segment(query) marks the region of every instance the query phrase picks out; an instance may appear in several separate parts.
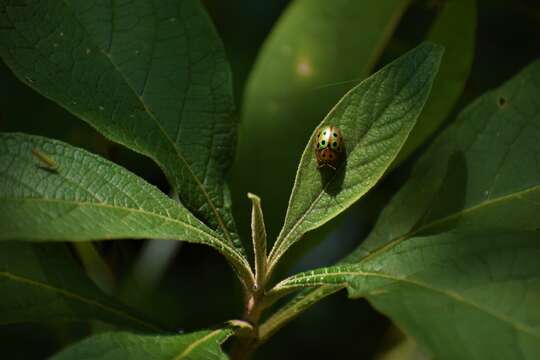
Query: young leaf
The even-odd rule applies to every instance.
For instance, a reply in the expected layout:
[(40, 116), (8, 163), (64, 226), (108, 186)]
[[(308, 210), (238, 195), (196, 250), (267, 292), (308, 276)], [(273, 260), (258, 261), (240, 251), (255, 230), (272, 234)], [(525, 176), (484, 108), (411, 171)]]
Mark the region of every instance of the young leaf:
[(83, 272), (80, 267), (73, 259), (65, 245), (61, 244), (35, 244), (1, 241), (0, 246), (0, 312), (0, 324), (8, 324), (25, 322), (54, 321), (79, 321), (98, 320), (116, 325), (120, 327), (146, 331), (164, 331), (161, 327), (153, 323), (101, 292)]
[[(61, 142), (40, 137), (21, 134), (0, 134), (0, 214), (0, 239), (6, 240), (59, 241), (79, 241), (124, 238), (154, 238), (177, 240), (206, 244), (213, 247), (227, 257), (244, 280), (250, 282), (249, 265), (241, 254), (177, 202), (167, 197), (156, 188), (128, 171), (102, 158)], [(31, 151), (36, 148), (55, 161), (58, 167), (53, 171), (42, 167)]]
[(269, 266), (271, 270), (284, 252), (306, 232), (320, 226), (334, 217), (360, 198), (379, 180), (396, 156), (413, 126), (427, 98), (443, 52), (442, 47), (429, 43), (424, 43), (380, 70), (346, 94), (321, 123), (337, 126), (341, 129), (345, 140), (346, 156), (334, 173), (318, 169), (313, 147), (315, 132), (311, 136), (302, 156), (289, 204), (284, 226), (270, 254)]
[(231, 163), (235, 142), (236, 124), (230, 115), (233, 109), (231, 78), (223, 47), (201, 4), (197, 0), (131, 1), (128, 6), (120, 2), (99, 4), (85, 0), (55, 1), (3, 0), (0, 5), (0, 55), (18, 78), (43, 95), (51, 99), (93, 126), (107, 137), (155, 160), (163, 170), (184, 206), (242, 251), (235, 234), (234, 225), (224, 184), (224, 176)]
[(538, 166), (540, 129), (540, 104), (536, 99), (540, 89), (540, 61), (536, 61), (505, 85), (483, 96), (464, 111), (456, 123), (439, 137), (416, 166), (410, 179), (385, 210), (370, 237), (344, 264), (297, 275), (277, 285), (275, 291), (287, 291), (299, 286), (326, 284), (346, 286), (353, 297), (365, 296), (378, 308), (392, 318), (404, 329), (441, 358), (532, 358), (540, 352), (540, 309), (537, 305), (540, 300), (540, 243), (538, 233), (540, 226), (540, 170)]
[(436, 131), (447, 118), (461, 94), (467, 80), (473, 60), (475, 51), (476, 9), (476, 0), (454, 0), (444, 2), (443, 6), (426, 40), (428, 40), (444, 46), (445, 52), (436, 78), (433, 84), (432, 91), (423, 111), (393, 164), (392, 168), (396, 167), (406, 159)]
[(142, 335), (123, 332), (106, 333), (93, 336), (70, 346), (51, 358), (51, 360), (114, 360), (118, 359), (143, 360), (168, 360), (172, 359), (179, 360), (183, 359), (198, 360), (226, 360), (227, 356), (222, 351), (220, 346), (226, 339), (232, 335), (232, 330), (226, 329), (200, 331), (181, 335)]
[[(359, 1), (337, 0), (294, 0), (287, 8), (274, 26), (270, 35), (263, 45), (247, 84), (243, 104), (237, 158), (233, 166), (233, 180), (232, 185), (238, 199), (243, 199), (246, 189), (252, 189), (269, 205), (265, 209), (267, 228), (270, 237), (275, 239), (284, 214), (300, 156), (311, 131), (346, 92), (370, 74), (403, 14), (409, 5), (410, 0), (365, 0)], [(246, 207), (240, 214), (249, 211)], [(238, 201), (240, 207), (244, 202)]]
[(248, 193), (248, 197), (252, 202), (252, 236), (254, 256), (255, 266), (255, 274), (257, 286), (264, 286), (267, 263), (267, 245), (266, 232), (260, 198), (254, 194)]

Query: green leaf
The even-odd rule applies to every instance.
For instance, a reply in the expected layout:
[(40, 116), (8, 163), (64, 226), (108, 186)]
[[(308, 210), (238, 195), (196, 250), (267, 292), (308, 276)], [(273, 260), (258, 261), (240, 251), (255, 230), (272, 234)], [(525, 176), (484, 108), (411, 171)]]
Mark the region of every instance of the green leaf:
[(463, 111), (455, 124), (439, 137), (415, 166), (410, 179), (384, 210), (366, 241), (347, 260), (353, 262), (368, 256), (374, 256), (397, 243), (419, 234), (440, 232), (457, 227), (471, 231), (493, 228), (504, 230), (536, 230), (540, 225), (540, 218), (537, 213), (540, 190), (540, 170), (537, 165), (540, 150), (537, 143), (540, 105), (535, 100), (540, 87), (540, 62), (536, 61), (517, 76), (499, 88), (485, 94)]
[[(102, 158), (61, 142), (40, 137), (21, 134), (0, 134), (0, 214), (0, 239), (6, 240), (59, 241), (80, 241), (125, 238), (155, 238), (187, 241), (211, 246), (226, 256), (245, 281), (250, 281), (249, 265), (241, 254), (177, 202), (167, 197), (156, 188), (128, 171)], [(54, 162), (53, 170), (39, 157), (35, 157), (36, 152)]]
[(346, 156), (335, 172), (318, 169), (313, 147), (316, 129), (313, 133), (303, 153), (290, 200), (284, 226), (270, 255), (269, 266), (271, 270), (283, 253), (306, 232), (320, 226), (334, 217), (360, 198), (379, 180), (396, 156), (412, 128), (427, 98), (443, 52), (442, 47), (429, 43), (424, 43), (380, 70), (346, 94), (321, 123), (337, 126), (342, 130), (345, 141)]
[(442, 60), (437, 77), (434, 82), (430, 97), (426, 104), (411, 133), (392, 166), (396, 167), (407, 158), (435, 132), (448, 117), (461, 94), (467, 80), (474, 57), (475, 48), (476, 10), (476, 0), (449, 0), (444, 2), (443, 6), (426, 40), (445, 46), (445, 54)]
[(252, 202), (252, 237), (254, 256), (256, 282), (257, 286), (264, 286), (267, 263), (267, 246), (266, 231), (260, 198), (254, 194), (248, 193), (248, 197)]
[(163, 329), (101, 292), (96, 286), (82, 271), (80, 267), (74, 260), (64, 244), (34, 244), (2, 241), (0, 245), (0, 310), (0, 324), (8, 324), (25, 322), (54, 321), (79, 321), (98, 320), (116, 325), (120, 327), (148, 331), (162, 331)]
[(536, 99), (540, 89), (540, 61), (536, 61), (503, 86), (484, 95), (465, 110), (456, 123), (441, 135), (417, 164), (410, 179), (384, 211), (371, 236), (344, 264), (296, 275), (276, 286), (276, 291), (286, 291), (298, 287), (321, 284), (347, 287), (351, 297), (365, 296), (380, 310), (396, 321), (398, 325), (443, 359), (534, 358), (540, 351), (540, 268), (537, 261), (540, 256), (540, 168), (537, 163), (540, 156), (540, 102)]
[(445, 359), (469, 358), (474, 359), (495, 358), (503, 354), (502, 358), (533, 358), (540, 350), (540, 312), (537, 305), (540, 300), (540, 270), (537, 263), (540, 253), (540, 243), (537, 231), (525, 231), (519, 232), (487, 231), (483, 234), (464, 232), (455, 230), (437, 235), (411, 238), (395, 246), (378, 257), (355, 264), (340, 265), (299, 274), (276, 286), (283, 291), (299, 286), (327, 284), (346, 286), (352, 298), (367, 297), (374, 306), (391, 317), (399, 326), (435, 352), (438, 357)]
[(227, 329), (218, 329), (216, 330), (207, 330), (181, 335), (158, 336), (152, 335), (141, 335), (124, 332), (105, 333), (88, 338), (67, 348), (50, 359), (55, 360), (68, 360), (72, 359), (83, 360), (114, 360), (118, 359), (143, 360), (168, 360), (172, 359), (179, 360), (183, 359), (220, 360), (224, 360), (228, 358), (222, 351), (220, 346), (226, 339), (232, 335), (232, 331)]
[(231, 163), (235, 143), (236, 123), (230, 115), (233, 109), (231, 78), (223, 47), (201, 4), (196, 0), (132, 1), (128, 5), (118, 2), (98, 4), (84, 0), (59, 1), (1, 0), (0, 5), (0, 55), (20, 80), (92, 125), (107, 137), (155, 160), (162, 169), (184, 205), (200, 219), (223, 234), (226, 239), (240, 250), (241, 246), (236, 238), (224, 176)]
[[(389, 172), (405, 160), (434, 133), (448, 117), (461, 94), (467, 80), (474, 55), (476, 16), (476, 9), (475, 0), (449, 0), (444, 2), (426, 40), (445, 46), (445, 51), (437, 76), (433, 84), (432, 90), (422, 112), (418, 118), (414, 127), (395, 160), (387, 171)], [(281, 262), (291, 262), (291, 251), (296, 258), (304, 253), (314, 244), (320, 242), (327, 232), (339, 225), (342, 217), (338, 217), (324, 227), (310, 233), (302, 247), (293, 248)], [(270, 186), (277, 187), (282, 176), (277, 169), (277, 174), (273, 176), (267, 175), (266, 178), (271, 178)], [(343, 215), (352, 212), (351, 217), (366, 216), (355, 213), (360, 210), (350, 209)], [(274, 199), (276, 190), (272, 187), (269, 192)], [(273, 167), (263, 167), (260, 171), (268, 171)], [(367, 208), (364, 197), (362, 208)], [(364, 6), (364, 2), (358, 2), (358, 6)], [(305, 126), (303, 122), (288, 121), (292, 123), (300, 123)], [(290, 136), (283, 138), (290, 142)], [(297, 114), (296, 118), (301, 118), (301, 114)], [(288, 155), (289, 160), (294, 158)], [(291, 128), (287, 125), (287, 131)], [(284, 125), (278, 129), (282, 130)]]
[(237, 218), (240, 223), (248, 212), (247, 203), (242, 201), (247, 189), (258, 194), (269, 205), (265, 209), (269, 237), (276, 238), (283, 217), (301, 153), (312, 130), (344, 94), (362, 79), (369, 75), (391, 36), (399, 20), (409, 4), (410, 0), (365, 0), (359, 1), (337, 0), (296, 0), (291, 2), (265, 42), (249, 77), (244, 96), (237, 157), (233, 167), (233, 180), (232, 185), (242, 217)]

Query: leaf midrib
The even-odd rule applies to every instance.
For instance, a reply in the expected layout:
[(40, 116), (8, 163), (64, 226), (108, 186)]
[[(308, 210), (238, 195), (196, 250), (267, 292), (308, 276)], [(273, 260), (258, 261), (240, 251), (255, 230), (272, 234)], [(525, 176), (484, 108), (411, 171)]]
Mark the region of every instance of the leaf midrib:
[[(389, 274), (358, 271), (338, 271), (336, 272), (329, 272), (318, 275), (309, 275), (296, 278), (296, 280), (307, 279), (311, 277), (330, 276), (353, 276), (376, 277), (404, 283), (426, 289), (430, 291), (444, 295), (458, 302), (488, 314), (501, 321), (508, 323), (515, 329), (540, 339), (540, 334), (534, 332), (534, 329), (527, 325), (520, 322), (516, 322), (505, 315), (492, 310), (492, 309), (483, 308), (479, 305), (469, 300), (458, 293), (455, 292), (437, 288), (425, 283), (409, 278), (402, 278)], [(280, 288), (285, 289), (288, 287), (300, 287), (303, 285), (298, 285), (292, 284), (288, 286), (286, 284)], [(340, 284), (334, 284), (337, 286), (347, 287), (348, 282), (344, 282)], [(326, 283), (321, 283), (318, 285), (330, 285)], [(364, 296), (369, 297), (369, 292)]]
[[(213, 235), (188, 223), (183, 222), (177, 219), (168, 217), (163, 215), (147, 211), (143, 209), (127, 208), (119, 207), (104, 203), (87, 203), (69, 200), (57, 199), (35, 198), (26, 198), (22, 199), (18, 198), (1, 198), (2, 200), (7, 201), (19, 202), (36, 201), (59, 203), (67, 204), (82, 207), (98, 207), (111, 209), (116, 211), (133, 212), (138, 212), (145, 215), (157, 217), (169, 222), (175, 223), (187, 227), (208, 237), (210, 241), (206, 242), (198, 242), (210, 245), (214, 242), (223, 246), (223, 249), (216, 247), (217, 250), (226, 256), (234, 259), (234, 263), (233, 266), (238, 268), (247, 274), (249, 273), (249, 265), (243, 256), (237, 252), (237, 250)], [(176, 236), (173, 235), (167, 239), (173, 240), (179, 240)], [(184, 241), (190, 241), (188, 238)], [(100, 239), (104, 239), (104, 237), (100, 237)]]
[(94, 306), (120, 317), (139, 324), (149, 329), (156, 331), (164, 331), (160, 328), (147, 322), (115, 308), (102, 303), (97, 300), (85, 297), (64, 289), (58, 288), (30, 278), (4, 271), (0, 272), (0, 277), (4, 277), (15, 282), (21, 283), (48, 291), (56, 293), (62, 296), (85, 304)]
[[(219, 242), (219, 239), (197, 227), (191, 224), (179, 220), (179, 219), (168, 217), (164, 215), (148, 211), (141, 208), (134, 208), (120, 207), (105, 203), (89, 203), (72, 200), (41, 198), (16, 198), (2, 197), (1, 199), (5, 201), (20, 202), (46, 202), (67, 204), (82, 207), (94, 207), (111, 209), (116, 211), (133, 212), (140, 213), (146, 216), (159, 218), (163, 220), (185, 226), (195, 231), (205, 235)], [(181, 240), (175, 237), (171, 237), (171, 239)]]
[[(196, 175), (187, 160), (183, 156), (178, 148), (153, 114), (143, 100), (137, 93), (124, 74), (105, 50), (95, 44), (94, 40), (84, 25), (77, 16), (76, 12), (72, 8), (68, 0), (63, 0), (64, 3), (71, 12), (74, 18), (85, 32), (88, 39), (91, 39), (94, 44), (107, 59), (113, 67), (121, 76), (135, 97), (141, 104), (149, 118), (155, 123), (159, 130), (164, 136), (173, 148), (176, 154), (186, 167), (212, 210), (220, 226), (227, 241), (234, 245), (229, 233), (219, 212), (210, 198), (208, 193), (200, 180)], [(156, 158), (150, 154), (149, 154), (159, 165), (165, 171), (166, 167)], [(116, 140), (114, 141), (121, 142)]]
[(213, 337), (220, 334), (223, 330), (222, 329), (218, 329), (197, 340), (192, 343), (181, 353), (177, 356), (172, 359), (175, 360), (180, 360), (186, 358), (195, 348), (208, 340)]

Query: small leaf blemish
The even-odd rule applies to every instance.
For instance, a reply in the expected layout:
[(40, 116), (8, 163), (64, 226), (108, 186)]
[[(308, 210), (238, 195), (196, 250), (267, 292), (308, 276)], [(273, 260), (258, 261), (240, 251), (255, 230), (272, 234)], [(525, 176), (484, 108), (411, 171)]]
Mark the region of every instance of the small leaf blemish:
[(48, 155), (36, 148), (33, 148), (31, 151), (34, 156), (42, 163), (44, 168), (54, 171), (58, 170), (57, 169), (57, 163)]

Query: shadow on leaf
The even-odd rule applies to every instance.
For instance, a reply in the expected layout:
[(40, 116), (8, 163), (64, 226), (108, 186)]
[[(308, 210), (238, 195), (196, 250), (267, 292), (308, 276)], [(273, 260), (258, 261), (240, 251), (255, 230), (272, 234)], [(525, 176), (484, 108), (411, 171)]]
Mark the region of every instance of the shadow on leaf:
[(343, 158), (335, 170), (328, 167), (323, 167), (319, 169), (319, 173), (321, 178), (321, 184), (325, 192), (334, 198), (341, 191), (346, 171), (347, 165), (347, 157), (345, 152)]
[[(448, 231), (455, 228), (461, 217), (461, 212), (464, 208), (468, 175), (466, 160), (462, 152), (455, 152), (449, 158), (443, 180), (441, 181), (441, 185), (433, 197), (426, 211), (413, 229), (420, 229), (427, 226), (427, 230), (420, 230), (420, 235), (430, 235)], [(430, 225), (437, 224), (434, 226)]]

